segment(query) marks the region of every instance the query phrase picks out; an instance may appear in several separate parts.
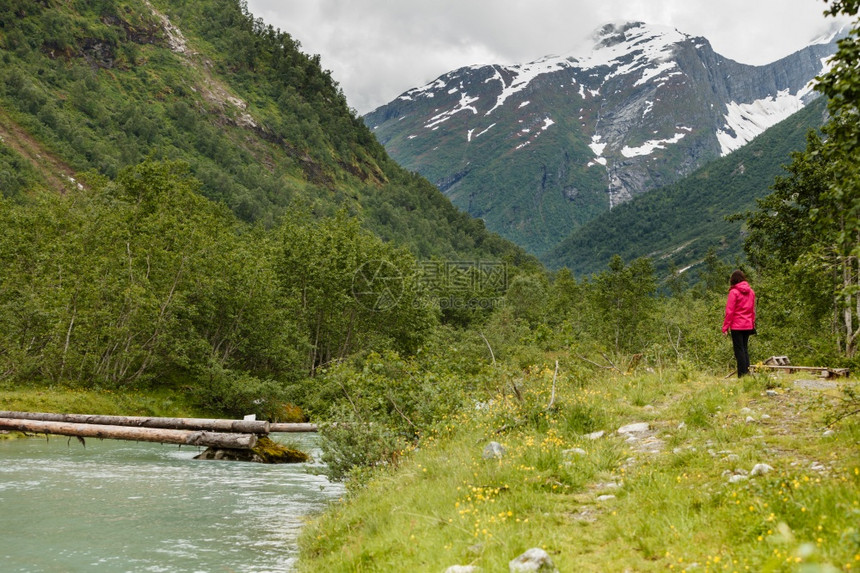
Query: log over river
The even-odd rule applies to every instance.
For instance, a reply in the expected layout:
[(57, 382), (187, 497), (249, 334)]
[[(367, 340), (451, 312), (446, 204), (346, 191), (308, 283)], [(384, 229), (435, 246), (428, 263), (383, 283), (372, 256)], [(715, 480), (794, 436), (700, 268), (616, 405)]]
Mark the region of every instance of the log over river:
[[(268, 465), (218, 461), (205, 463), (191, 459), (203, 448), (109, 440), (87, 439), (85, 448), (74, 438), (55, 436), (0, 441), (0, 572), (108, 572), (246, 572), (291, 571), (297, 555), (296, 540), (305, 516), (320, 511), (343, 494), (341, 486), (308, 472), (315, 464)], [(291, 434), (277, 437), (318, 455), (315, 434)]]

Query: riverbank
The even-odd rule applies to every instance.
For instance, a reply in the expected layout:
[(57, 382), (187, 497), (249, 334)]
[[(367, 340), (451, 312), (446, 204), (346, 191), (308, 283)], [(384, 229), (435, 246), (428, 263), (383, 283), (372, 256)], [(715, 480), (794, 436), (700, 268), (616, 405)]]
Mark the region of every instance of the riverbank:
[[(0, 386), (0, 410), (62, 413), (170, 417), (184, 418), (203, 417), (201, 418), (219, 417), (216, 412), (205, 411), (194, 406), (184, 393), (168, 388), (146, 389), (138, 389), (131, 391), (119, 391), (103, 389), (84, 389), (60, 385), (34, 384), (8, 384)], [(0, 434), (1, 439), (15, 434)]]
[(821, 381), (795, 376), (759, 376), (727, 380), (683, 370), (624, 375), (597, 371), (590, 377), (558, 375), (554, 388), (552, 369), (528, 372), (514, 392), (448, 418), (396, 467), (377, 471), (370, 481), (305, 529), (301, 538), (300, 571), (444, 571), (452, 565), (472, 566), (474, 571), (508, 571), (509, 562), (533, 546), (546, 551), (559, 571), (848, 571), (860, 569), (860, 418), (857, 414), (834, 422), (851, 381)]

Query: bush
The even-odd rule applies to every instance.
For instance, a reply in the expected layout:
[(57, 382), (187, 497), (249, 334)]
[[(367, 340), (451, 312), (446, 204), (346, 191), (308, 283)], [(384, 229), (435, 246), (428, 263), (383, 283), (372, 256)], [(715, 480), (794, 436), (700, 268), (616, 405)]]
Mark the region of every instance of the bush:
[(278, 419), (284, 410), (285, 388), (274, 380), (262, 380), (246, 373), (230, 370), (213, 364), (202, 372), (193, 391), (195, 403), (199, 406), (237, 417), (254, 414), (260, 419)]

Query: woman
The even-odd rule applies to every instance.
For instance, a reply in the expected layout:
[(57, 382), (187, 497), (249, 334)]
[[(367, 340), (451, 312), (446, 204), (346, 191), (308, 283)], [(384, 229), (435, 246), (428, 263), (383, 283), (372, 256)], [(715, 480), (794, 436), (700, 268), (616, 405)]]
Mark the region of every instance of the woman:
[(749, 367), (750, 363), (748, 349), (749, 336), (755, 332), (755, 293), (750, 286), (744, 273), (740, 270), (735, 270), (730, 277), (731, 287), (728, 294), (722, 331), (724, 336), (730, 330), (732, 339), (734, 353), (737, 363), (737, 373), (739, 377), (749, 374)]

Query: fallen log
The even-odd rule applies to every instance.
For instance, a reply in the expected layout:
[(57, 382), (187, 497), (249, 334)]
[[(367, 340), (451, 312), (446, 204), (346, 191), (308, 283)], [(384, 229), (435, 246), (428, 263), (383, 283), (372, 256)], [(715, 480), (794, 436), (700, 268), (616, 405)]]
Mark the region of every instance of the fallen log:
[(317, 424), (309, 423), (271, 423), (269, 431), (273, 433), (312, 432), (317, 432), (318, 428)]
[(73, 414), (4, 411), (0, 411), (0, 418), (36, 420), (80, 424), (94, 424), (120, 426), (185, 430), (201, 430), (205, 431), (262, 434), (269, 433), (270, 422), (265, 421), (194, 418), (174, 418)]
[(87, 423), (82, 424), (50, 421), (4, 418), (0, 418), (0, 429), (37, 433), (53, 434), (70, 436), (166, 443), (207, 447), (238, 449), (250, 449), (256, 445), (257, 435), (248, 433), (229, 433), (204, 431), (106, 425)]

